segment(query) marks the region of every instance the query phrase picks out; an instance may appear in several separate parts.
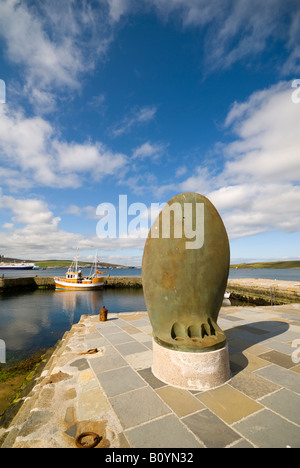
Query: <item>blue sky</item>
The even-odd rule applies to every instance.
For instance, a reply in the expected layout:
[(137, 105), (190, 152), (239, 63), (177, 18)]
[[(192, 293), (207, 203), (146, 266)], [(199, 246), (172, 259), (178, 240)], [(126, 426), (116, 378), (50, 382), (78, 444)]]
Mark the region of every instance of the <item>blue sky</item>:
[[(0, 254), (32, 259), (71, 258), (78, 247), (82, 258), (93, 257), (97, 248), (101, 259), (114, 263), (140, 265), (145, 239), (146, 224), (152, 225), (148, 216), (151, 204), (162, 204), (180, 192), (198, 192), (208, 197), (220, 212), (229, 235), (232, 261), (300, 259), (300, 80), (300, 3), (296, 0), (118, 0), (70, 1), (0, 0), (0, 78), (6, 83), (6, 102), (0, 105)], [(141, 216), (147, 220), (139, 234), (105, 240), (97, 236), (97, 205), (104, 203), (112, 203), (119, 215), (119, 195), (126, 195), (128, 207), (137, 202), (145, 208)], [(128, 213), (128, 222), (136, 217)]]

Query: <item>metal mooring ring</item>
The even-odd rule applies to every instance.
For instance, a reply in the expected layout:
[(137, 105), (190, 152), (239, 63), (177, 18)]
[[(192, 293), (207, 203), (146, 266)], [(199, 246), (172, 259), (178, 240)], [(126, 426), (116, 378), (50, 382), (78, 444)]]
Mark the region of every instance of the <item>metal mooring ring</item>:
[[(93, 432), (84, 432), (77, 436), (75, 440), (76, 446), (79, 448), (92, 448), (96, 447), (99, 443), (101, 441), (102, 437), (97, 434)], [(80, 441), (85, 437), (88, 437), (86, 436), (90, 436), (94, 437), (94, 441), (90, 444), (84, 444)]]

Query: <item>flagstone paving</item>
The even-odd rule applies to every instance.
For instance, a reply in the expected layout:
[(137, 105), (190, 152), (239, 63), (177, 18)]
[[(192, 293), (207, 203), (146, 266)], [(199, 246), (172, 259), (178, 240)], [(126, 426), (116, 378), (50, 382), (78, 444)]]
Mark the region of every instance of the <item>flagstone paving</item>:
[[(300, 447), (300, 304), (289, 304), (282, 306), (254, 307), (223, 307), (220, 312), (218, 324), (226, 333), (230, 352), (231, 378), (227, 383), (217, 388), (206, 391), (190, 391), (165, 384), (152, 374), (152, 329), (146, 312), (108, 314), (108, 322), (99, 322), (99, 316), (84, 316), (63, 338), (33, 389), (8, 427), (0, 428), (0, 443), (4, 447), (22, 448), (27, 447), (75, 447), (75, 439), (81, 432), (94, 431), (101, 434), (102, 439), (96, 448), (243, 448)], [(98, 348), (94, 354), (81, 354), (93, 348)]]

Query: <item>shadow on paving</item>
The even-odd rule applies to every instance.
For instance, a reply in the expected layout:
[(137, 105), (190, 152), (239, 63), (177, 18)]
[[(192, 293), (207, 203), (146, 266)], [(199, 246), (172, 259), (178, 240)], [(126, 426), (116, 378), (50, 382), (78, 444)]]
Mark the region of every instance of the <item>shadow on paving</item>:
[(251, 347), (258, 344), (263, 344), (264, 341), (271, 339), (280, 335), (287, 331), (289, 328), (289, 324), (285, 322), (275, 321), (264, 321), (254, 322), (250, 324), (238, 326), (231, 329), (226, 330), (226, 334), (228, 343), (230, 356), (236, 356), (237, 363), (231, 360), (230, 364), (231, 370), (234, 375), (240, 372), (248, 366), (248, 360), (244, 353)]

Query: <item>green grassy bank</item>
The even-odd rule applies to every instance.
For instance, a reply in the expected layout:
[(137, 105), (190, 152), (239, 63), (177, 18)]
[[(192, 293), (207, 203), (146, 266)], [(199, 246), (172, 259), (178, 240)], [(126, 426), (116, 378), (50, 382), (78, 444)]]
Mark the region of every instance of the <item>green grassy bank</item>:
[(246, 263), (234, 264), (230, 265), (230, 268), (239, 268), (243, 269), (247, 268), (251, 269), (291, 269), (300, 268), (300, 261), (278, 261), (276, 262), (266, 262)]
[(36, 377), (42, 370), (47, 361), (51, 355), (53, 350), (49, 349), (50, 350), (40, 350), (27, 359), (21, 361), (14, 365), (5, 364), (1, 364), (0, 369), (0, 427), (6, 427), (6, 422), (12, 418), (22, 403), (22, 399), (29, 391), (33, 385)]

